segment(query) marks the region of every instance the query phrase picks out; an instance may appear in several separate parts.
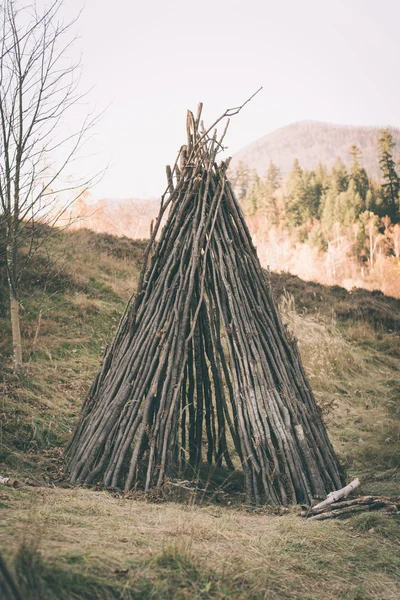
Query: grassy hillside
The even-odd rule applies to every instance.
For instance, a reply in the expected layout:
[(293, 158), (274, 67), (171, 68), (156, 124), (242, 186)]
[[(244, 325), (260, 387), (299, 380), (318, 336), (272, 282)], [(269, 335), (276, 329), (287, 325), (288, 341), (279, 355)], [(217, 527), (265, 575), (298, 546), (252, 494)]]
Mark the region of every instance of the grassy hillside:
[[(45, 252), (36, 256), (23, 280), (23, 329), (27, 366), (25, 374), (17, 379), (9, 369), (10, 339), (4, 280), (0, 280), (0, 384), (1, 402), (0, 473), (36, 483), (16, 490), (0, 486), (0, 547), (18, 578), (24, 599), (114, 598), (285, 599), (320, 600), (322, 589), (324, 599), (387, 600), (398, 599), (400, 530), (396, 518), (365, 513), (342, 522), (304, 522), (295, 510), (281, 511), (268, 507), (250, 513), (227, 493), (207, 498), (195, 489), (186, 490), (179, 502), (173, 502), (176, 488), (170, 484), (160, 498), (125, 498), (102, 490), (54, 486), (62, 473), (62, 449), (70, 434), (83, 397), (95, 373), (106, 343), (111, 339), (125, 303), (136, 283), (144, 243), (83, 230), (59, 234), (51, 242), (52, 263)], [(271, 283), (285, 319), (298, 338), (305, 366), (318, 400), (324, 411), (333, 443), (351, 477), (360, 476), (364, 493), (399, 493), (400, 301), (362, 290), (354, 292), (304, 282), (291, 275), (271, 275)]]

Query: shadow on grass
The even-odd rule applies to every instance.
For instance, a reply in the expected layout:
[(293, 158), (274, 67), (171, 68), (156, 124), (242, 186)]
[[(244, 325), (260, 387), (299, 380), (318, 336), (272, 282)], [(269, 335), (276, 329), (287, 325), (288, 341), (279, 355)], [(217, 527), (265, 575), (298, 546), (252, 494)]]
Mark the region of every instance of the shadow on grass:
[(212, 599), (227, 600), (231, 598), (244, 598), (243, 589), (235, 590), (230, 582), (210, 569), (204, 568), (196, 562), (189, 548), (176, 545), (167, 546), (162, 552), (148, 559), (133, 563), (130, 569), (116, 569), (107, 576), (107, 569), (101, 575), (77, 570), (80, 561), (68, 560), (68, 564), (45, 559), (36, 547), (22, 544), (8, 568), (0, 556), (0, 591), (4, 600), (169, 600), (183, 600), (188, 598), (205, 600)]

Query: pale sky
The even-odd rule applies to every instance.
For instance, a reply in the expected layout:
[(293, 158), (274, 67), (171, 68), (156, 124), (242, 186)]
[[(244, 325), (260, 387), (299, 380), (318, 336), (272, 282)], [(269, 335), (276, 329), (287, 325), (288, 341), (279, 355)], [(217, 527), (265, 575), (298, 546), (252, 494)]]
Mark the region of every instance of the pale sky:
[[(399, 81), (399, 42), (400, 0), (205, 0), (198, 2), (179, 0), (86, 0), (79, 26), (80, 38), (76, 45), (76, 52), (82, 52), (84, 70), (81, 89), (93, 87), (87, 101), (98, 110), (108, 107), (96, 130), (96, 136), (86, 147), (87, 158), (75, 165), (82, 171), (110, 163), (107, 173), (92, 191), (93, 198), (158, 197), (165, 189), (165, 164), (174, 162), (178, 150), (185, 137), (185, 116), (187, 107), (195, 110), (199, 100), (204, 102), (206, 124), (211, 122), (227, 108), (241, 103), (261, 85), (265, 88), (231, 123), (227, 143), (232, 153), (269, 132), (295, 121), (310, 119), (342, 124), (400, 126)], [(64, 0), (66, 17), (74, 15), (83, 4), (80, 0)]]

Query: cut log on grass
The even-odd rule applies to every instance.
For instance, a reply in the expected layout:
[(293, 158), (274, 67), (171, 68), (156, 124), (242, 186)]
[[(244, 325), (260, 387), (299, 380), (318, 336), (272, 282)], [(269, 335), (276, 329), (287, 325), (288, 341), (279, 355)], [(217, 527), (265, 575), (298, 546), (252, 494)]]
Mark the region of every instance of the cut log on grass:
[(350, 516), (355, 513), (360, 512), (378, 510), (387, 513), (397, 513), (400, 509), (400, 497), (370, 496), (363, 496), (352, 499), (323, 505), (321, 504), (307, 510), (303, 510), (299, 515), (310, 520), (323, 520), (333, 518), (338, 518), (344, 516)]
[(371, 502), (381, 497), (371, 496), (363, 496), (344, 501), (340, 501), (334, 504), (334, 507), (327, 505), (321, 506), (321, 504), (315, 506), (311, 508), (306, 509), (301, 512), (301, 516), (308, 516), (312, 511), (312, 514), (319, 514), (328, 510), (335, 508), (342, 508), (354, 505), (360, 504), (360, 505), (373, 503)]
[[(160, 212), (153, 228), (135, 298), (127, 306), (118, 330), (83, 406), (81, 415), (65, 455), (70, 483), (95, 484), (126, 490), (160, 488), (167, 477), (196, 480), (207, 464), (212, 479), (215, 468), (243, 471), (248, 504), (270, 503), (286, 505), (312, 501), (344, 485), (343, 477), (304, 370), (296, 343), (283, 324), (259, 261), (241, 208), (227, 179), (228, 161), (216, 161), (226, 132), (218, 139), (214, 126), (206, 131), (201, 124), (201, 104), (195, 117), (189, 110), (187, 117), (187, 142), (181, 149), (172, 169), (167, 168), (168, 188), (161, 200)], [(223, 117), (238, 113), (239, 107), (226, 111)], [(168, 217), (157, 242), (158, 233), (167, 213)]]
[(326, 512), (308, 517), (310, 521), (311, 520), (323, 520), (331, 518), (336, 518), (344, 516), (350, 516), (355, 513), (360, 512), (376, 510), (385, 509), (386, 512), (393, 512), (397, 511), (396, 505), (386, 501), (377, 501), (370, 504), (360, 505), (358, 504), (344, 508), (338, 509), (333, 509)]
[(336, 502), (342, 498), (346, 497), (358, 487), (359, 487), (360, 483), (359, 479), (357, 478), (351, 482), (351, 483), (339, 490), (331, 492), (324, 501), (314, 506), (313, 509), (314, 510), (318, 509)]

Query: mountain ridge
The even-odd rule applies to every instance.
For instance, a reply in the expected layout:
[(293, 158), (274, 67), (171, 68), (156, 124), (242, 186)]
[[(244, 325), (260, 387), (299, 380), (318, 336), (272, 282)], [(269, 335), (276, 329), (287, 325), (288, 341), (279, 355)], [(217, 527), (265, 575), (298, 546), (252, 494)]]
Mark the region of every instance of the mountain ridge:
[(311, 120), (302, 120), (284, 126), (264, 135), (246, 146), (233, 155), (231, 165), (233, 169), (238, 166), (239, 161), (246, 163), (249, 167), (256, 170), (260, 176), (264, 175), (271, 159), (279, 167), (284, 177), (288, 174), (296, 157), (303, 168), (314, 169), (320, 161), (331, 169), (338, 155), (348, 167), (351, 160), (349, 150), (352, 145), (358, 146), (362, 152), (362, 161), (369, 175), (375, 178), (379, 178), (380, 172), (377, 153), (377, 140), (381, 130), (387, 128), (392, 134), (395, 144), (394, 155), (400, 151), (400, 128), (389, 126), (365, 126), (343, 125)]

